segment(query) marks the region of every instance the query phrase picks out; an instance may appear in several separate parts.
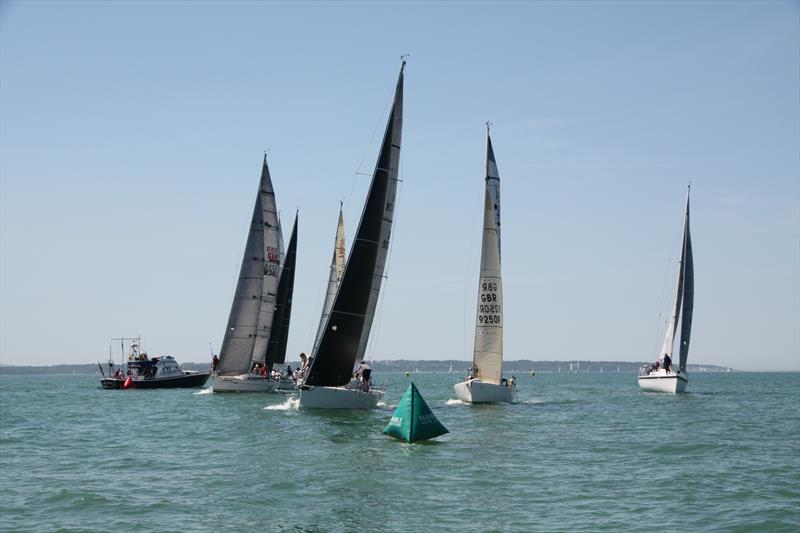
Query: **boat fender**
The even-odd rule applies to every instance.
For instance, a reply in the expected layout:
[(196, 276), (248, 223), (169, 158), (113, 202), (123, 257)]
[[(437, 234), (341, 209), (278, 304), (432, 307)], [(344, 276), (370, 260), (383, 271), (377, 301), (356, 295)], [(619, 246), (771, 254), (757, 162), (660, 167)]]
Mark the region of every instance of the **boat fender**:
[(125, 380), (123, 384), (122, 388), (126, 390), (134, 387), (133, 382), (131, 376), (128, 376)]

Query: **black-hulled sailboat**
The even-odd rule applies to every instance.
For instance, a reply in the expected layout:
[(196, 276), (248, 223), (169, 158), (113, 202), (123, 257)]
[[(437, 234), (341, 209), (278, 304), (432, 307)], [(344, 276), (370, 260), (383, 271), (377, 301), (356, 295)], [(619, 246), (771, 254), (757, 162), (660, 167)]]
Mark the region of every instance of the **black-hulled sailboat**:
[(389, 247), (396, 193), (401, 142), (403, 101), (403, 60), (397, 83), (393, 102), (381, 148), (354, 241), (324, 330), (301, 388), (300, 408), (326, 408), (373, 409), (384, 392), (371, 387), (369, 377), (356, 383), (352, 380), (355, 363), (363, 360), (377, 303)]
[[(656, 363), (643, 369), (638, 377), (638, 383), (641, 389), (645, 391), (675, 393), (684, 392), (688, 384), (687, 361), (692, 325), (694, 297), (694, 274), (692, 246), (690, 232), (689, 196), (690, 192), (690, 186), (687, 193), (682, 244), (678, 276), (678, 285), (675, 303), (662, 348)], [(679, 321), (681, 329), (680, 336), (678, 369), (674, 368), (672, 361), (674, 342)]]

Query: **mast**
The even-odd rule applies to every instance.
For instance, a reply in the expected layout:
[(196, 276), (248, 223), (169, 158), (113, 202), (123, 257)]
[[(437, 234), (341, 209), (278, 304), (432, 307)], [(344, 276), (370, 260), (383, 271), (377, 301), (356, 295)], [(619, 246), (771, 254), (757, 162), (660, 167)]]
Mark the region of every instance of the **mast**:
[(490, 133), (491, 122), (486, 122), (487, 134), (486, 177), (486, 187), (489, 192), (493, 204), (494, 218), (495, 224), (497, 231), (497, 236), (498, 250), (500, 250), (501, 244), (500, 207), (500, 181), (499, 174), (493, 150)]
[(281, 270), (280, 278), (277, 290), (277, 296), (265, 361), (270, 372), (274, 364), (281, 364), (285, 362), (286, 349), (288, 341), (296, 265), (297, 235), (299, 214), (297, 212), (285, 257), (285, 261)]
[(694, 296), (694, 277), (693, 258), (689, 219), (689, 204), (690, 184), (687, 194), (682, 252), (683, 288), (683, 300), (681, 326), (681, 333), (679, 349), (679, 370), (685, 373), (692, 325)]
[(350, 381), (355, 362), (363, 356), (369, 335), (383, 276), (386, 257), (388, 252), (396, 193), (401, 140), (403, 101), (403, 72), (405, 64), (403, 60), (396, 87), (394, 99), (378, 159), (356, 234), (333, 305), (306, 381), (307, 386), (342, 386)]
[(320, 320), (312, 352), (312, 354), (317, 351), (328, 317), (330, 313), (343, 272), (345, 260), (345, 244), (344, 223), (342, 209), (342, 204), (340, 201), (340, 208), (336, 234), (332, 259), (330, 267), (329, 280)]
[[(265, 323), (261, 318), (262, 303), (270, 293), (274, 294), (277, 283), (277, 216), (275, 206), (274, 192), (265, 154), (263, 162), (262, 171), (239, 275), (219, 356), (220, 363), (218, 372), (223, 375), (232, 375), (244, 373), (249, 370), (256, 346), (257, 339), (261, 337), (265, 352), (267, 343), (263, 341), (264, 330), (260, 327)], [(275, 272), (275, 277), (267, 275), (267, 272)]]
[(489, 383), (500, 384), (502, 377), (502, 304), (502, 282), (497, 228), (495, 224), (495, 214), (494, 205), (488, 182), (485, 193), (484, 220), (476, 322), (473, 361), (473, 367), (481, 380)]

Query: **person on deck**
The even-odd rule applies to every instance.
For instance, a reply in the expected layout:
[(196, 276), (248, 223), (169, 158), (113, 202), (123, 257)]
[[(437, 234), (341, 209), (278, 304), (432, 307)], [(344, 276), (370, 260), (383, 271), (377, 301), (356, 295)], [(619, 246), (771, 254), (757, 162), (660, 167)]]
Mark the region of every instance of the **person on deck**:
[(664, 368), (667, 373), (670, 373), (671, 367), (671, 359), (669, 355), (668, 354), (664, 354), (663, 368)]
[(260, 365), (259, 370), (259, 376), (264, 377), (268, 376), (267, 375), (267, 372), (266, 365)]
[(212, 372), (216, 372), (219, 366), (220, 361), (218, 356), (215, 354), (212, 359)]
[(293, 373), (292, 369), (290, 365), (287, 365), (286, 370), (286, 378), (288, 379), (292, 379), (293, 375)]

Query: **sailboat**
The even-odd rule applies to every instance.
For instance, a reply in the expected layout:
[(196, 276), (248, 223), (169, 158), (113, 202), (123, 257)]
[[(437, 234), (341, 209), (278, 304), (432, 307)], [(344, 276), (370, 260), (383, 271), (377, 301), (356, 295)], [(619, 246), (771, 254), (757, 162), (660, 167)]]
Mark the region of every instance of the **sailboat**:
[(274, 191), (265, 154), (260, 181), (237, 284), (219, 356), (219, 364), (214, 373), (212, 388), (214, 392), (273, 392), (277, 384), (266, 375), (250, 371), (257, 365), (265, 365), (277, 298), (277, 292), (280, 274), (280, 247), (279, 224)]
[(370, 387), (369, 376), (355, 384), (351, 380), (356, 362), (363, 361), (382, 281), (389, 246), (397, 186), (402, 127), (403, 95), (403, 72), (405, 64), (403, 59), (384, 137), (354, 241), (321, 337), (301, 389), (299, 408), (325, 408), (370, 409), (376, 406), (384, 391)]
[[(299, 213), (296, 214), (288, 246), (285, 253), (277, 290), (276, 303), (273, 315), (272, 324), (265, 358), (266, 374), (270, 377), (274, 365), (285, 363), (291, 314), (296, 261), (298, 221)], [(295, 383), (290, 375), (284, 375), (277, 383), (276, 388), (280, 390), (290, 390), (295, 388)]]
[[(658, 361), (653, 365), (642, 369), (638, 378), (638, 383), (641, 389), (647, 391), (673, 393), (684, 392), (688, 384), (687, 361), (692, 324), (694, 295), (694, 278), (693, 257), (690, 230), (690, 207), (689, 203), (690, 185), (687, 193), (682, 244), (679, 266), (677, 294), (672, 314)], [(681, 328), (680, 336), (678, 369), (674, 371), (674, 367), (671, 363), (675, 338), (679, 321)], [(665, 365), (668, 357), (670, 361)]]
[(465, 381), (458, 383), (454, 386), (455, 394), (460, 400), (471, 403), (513, 402), (516, 394), (515, 378), (507, 380), (502, 377), (502, 346), (503, 340), (502, 321), (503, 311), (500, 245), (500, 203), (499, 188), (500, 182), (487, 122), (487, 153), (484, 207), (484, 217), (477, 312), (473, 358), (473, 365)]
[(323, 333), (343, 274), (345, 261), (345, 243), (344, 222), (342, 208), (342, 204), (340, 201), (340, 207), (333, 253), (330, 269), (327, 289), (320, 320), (312, 352), (313, 354), (317, 351)]

